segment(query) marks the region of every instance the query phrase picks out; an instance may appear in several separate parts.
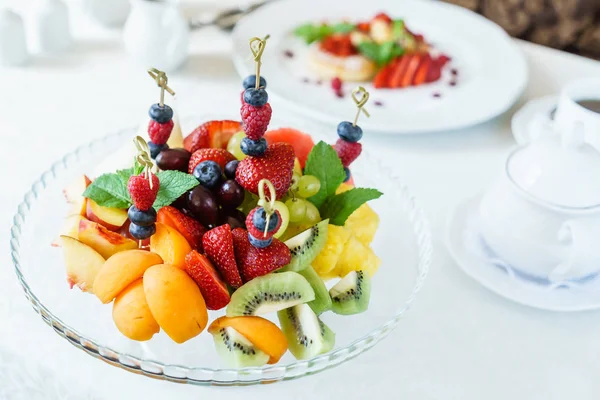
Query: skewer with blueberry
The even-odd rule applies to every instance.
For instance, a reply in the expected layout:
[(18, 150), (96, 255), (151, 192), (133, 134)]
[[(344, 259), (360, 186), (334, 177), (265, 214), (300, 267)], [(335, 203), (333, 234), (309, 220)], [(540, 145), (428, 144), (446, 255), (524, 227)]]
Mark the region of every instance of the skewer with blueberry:
[(263, 39), (255, 37), (250, 40), (250, 48), (252, 52), (256, 66), (256, 73), (247, 77), (243, 82), (244, 90), (242, 98), (242, 104), (240, 112), (246, 137), (241, 142), (240, 146), (242, 151), (245, 155), (257, 157), (261, 156), (265, 153), (267, 146), (267, 142), (263, 137), (271, 120), (272, 110), (268, 100), (268, 95), (266, 91), (266, 80), (260, 76), (261, 62), (261, 58), (266, 45), (267, 36)]
[(352, 97), (357, 106), (357, 112), (353, 122), (343, 121), (338, 125), (337, 130), (339, 138), (333, 146), (343, 164), (346, 175), (345, 183), (352, 177), (349, 168), (351, 164), (362, 153), (362, 146), (359, 142), (363, 135), (363, 131), (357, 124), (361, 112), (365, 114), (366, 118), (371, 116), (364, 107), (369, 98), (369, 94), (364, 87), (360, 86), (353, 90)]
[(168, 78), (165, 72), (152, 68), (148, 70), (148, 74), (156, 81), (157, 85), (161, 88), (160, 93), (160, 99), (159, 103), (153, 104), (149, 110), (149, 115), (151, 119), (148, 126), (148, 132), (150, 139), (148, 143), (151, 158), (155, 159), (162, 150), (168, 149), (167, 142), (170, 136), (174, 126), (173, 117), (173, 111), (171, 107), (164, 103), (165, 91), (174, 97), (175, 93), (167, 84)]
[[(280, 213), (274, 208), (276, 199), (276, 192), (272, 183), (268, 179), (263, 179), (258, 183), (259, 201), (257, 207), (250, 211), (246, 220), (246, 225), (248, 232), (248, 238), (252, 246), (259, 248), (265, 248), (272, 244), (273, 236), (281, 226), (282, 220)], [(265, 192), (265, 186), (269, 191), (269, 198), (267, 199)]]

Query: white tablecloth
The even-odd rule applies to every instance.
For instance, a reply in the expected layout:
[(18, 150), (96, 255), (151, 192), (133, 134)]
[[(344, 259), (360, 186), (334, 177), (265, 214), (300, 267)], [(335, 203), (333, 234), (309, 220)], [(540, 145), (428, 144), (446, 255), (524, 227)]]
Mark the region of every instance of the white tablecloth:
[[(31, 388), (51, 386), (74, 393), (72, 398), (121, 399), (207, 399), (293, 399), (320, 398), (360, 399), (383, 394), (388, 398), (421, 399), (593, 399), (600, 393), (598, 370), (600, 366), (600, 313), (549, 313), (514, 304), (491, 293), (464, 275), (454, 264), (443, 244), (444, 224), (449, 213), (461, 200), (480, 193), (501, 169), (505, 155), (515, 144), (509, 129), (510, 116), (525, 100), (557, 92), (564, 83), (575, 78), (600, 75), (600, 63), (556, 51), (518, 42), (528, 59), (531, 79), (521, 102), (505, 115), (487, 123), (459, 131), (409, 137), (365, 135), (364, 145), (395, 166), (423, 203), (434, 230), (436, 251), (430, 275), (414, 306), (395, 332), (367, 353), (335, 369), (295, 381), (256, 387), (234, 388), (195, 387), (162, 382), (131, 374), (103, 363), (78, 350), (52, 332), (30, 308), (16, 282), (8, 252), (9, 228), (18, 203), (32, 181), (62, 154), (105, 134), (140, 122), (157, 91), (143, 70), (128, 62), (115, 32), (105, 32), (81, 22), (86, 27), (71, 51), (62, 57), (37, 58), (26, 68), (2, 71), (0, 75), (0, 215), (2, 251), (0, 255), (0, 372), (0, 399), (6, 386), (7, 367), (25, 368), (30, 374), (17, 374), (25, 381), (17, 387), (22, 399), (38, 399)], [(227, 35), (208, 29), (194, 34), (192, 56), (184, 68), (169, 81), (177, 89), (181, 114), (215, 112), (238, 115), (240, 82), (229, 59)], [(282, 106), (276, 112), (286, 113)]]

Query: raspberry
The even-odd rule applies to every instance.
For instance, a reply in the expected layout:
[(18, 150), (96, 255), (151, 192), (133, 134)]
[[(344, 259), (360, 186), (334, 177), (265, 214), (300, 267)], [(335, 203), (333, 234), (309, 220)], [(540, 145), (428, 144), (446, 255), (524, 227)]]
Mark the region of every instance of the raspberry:
[(152, 187), (151, 189), (148, 179), (142, 174), (135, 176), (136, 175), (130, 177), (127, 186), (134, 205), (138, 210), (145, 211), (151, 208), (156, 199), (160, 184), (158, 177), (154, 174), (151, 174), (152, 183)]
[(348, 142), (343, 140), (339, 138), (333, 147), (337, 153), (344, 167), (348, 167), (360, 154), (362, 150), (362, 145), (359, 143)]
[(164, 123), (160, 123), (153, 120), (150, 120), (148, 127), (148, 133), (151, 140), (154, 144), (159, 145), (164, 145), (168, 140), (172, 131), (174, 124), (173, 120), (169, 120), (168, 122)]
[(338, 92), (342, 90), (342, 80), (338, 77), (336, 77), (331, 80), (331, 84), (332, 88), (335, 92)]
[(271, 118), (272, 110), (270, 104), (266, 103), (263, 107), (255, 107), (245, 103), (241, 106), (241, 115), (245, 132), (247, 137), (253, 140), (257, 140), (261, 138), (266, 131)]

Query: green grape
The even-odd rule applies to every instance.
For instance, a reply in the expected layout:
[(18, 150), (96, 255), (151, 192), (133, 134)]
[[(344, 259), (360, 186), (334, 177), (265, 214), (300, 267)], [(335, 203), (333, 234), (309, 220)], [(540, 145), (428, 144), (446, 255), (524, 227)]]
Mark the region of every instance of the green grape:
[(290, 199), (286, 201), (285, 205), (287, 206), (289, 213), (289, 220), (292, 222), (299, 222), (305, 219), (306, 212), (307, 208), (307, 203), (305, 200), (296, 198), (297, 199)]
[(280, 228), (274, 234), (274, 238), (280, 238), (285, 232), (288, 226), (290, 218), (290, 214), (288, 208), (283, 202), (279, 201), (274, 201), (274, 209), (278, 211), (281, 217), (282, 222)]
[(298, 189), (299, 182), (301, 177), (298, 173), (297, 175), (294, 171), (292, 178), (291, 183), (289, 190), (293, 191), (291, 192), (296, 192)]
[(304, 222), (307, 224), (312, 225), (320, 221), (321, 221), (321, 219), (319, 211), (315, 205), (309, 201), (305, 201), (306, 205), (306, 207), (305, 214), (303, 223)]
[(310, 175), (305, 175), (300, 177), (298, 185), (298, 194), (300, 197), (307, 198), (315, 195), (319, 192), (321, 185), (319, 179), (314, 176)]
[(242, 139), (247, 136), (244, 131), (240, 131), (232, 136), (229, 141), (227, 146), (227, 150), (232, 154), (239, 160), (243, 160), (246, 156), (241, 150), (240, 146)]

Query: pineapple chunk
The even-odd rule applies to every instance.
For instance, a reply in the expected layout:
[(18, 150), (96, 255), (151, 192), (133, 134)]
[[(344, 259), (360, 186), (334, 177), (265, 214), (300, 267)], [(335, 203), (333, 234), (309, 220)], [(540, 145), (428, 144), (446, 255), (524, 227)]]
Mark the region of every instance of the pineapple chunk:
[(347, 242), (341, 254), (335, 267), (335, 272), (340, 276), (344, 276), (353, 271), (362, 270), (367, 272), (372, 277), (377, 271), (381, 262), (381, 261), (369, 247), (365, 245), (359, 240), (355, 236), (351, 236)]
[(350, 238), (351, 233), (343, 227), (328, 224), (328, 231), (327, 240), (323, 249), (313, 261), (312, 266), (319, 276), (330, 278), (336, 275), (336, 273), (332, 272), (338, 261), (346, 244)]
[(346, 221), (345, 227), (352, 232), (353, 235), (366, 246), (369, 246), (373, 239), (378, 228), (379, 222), (379, 217), (368, 204), (364, 204), (351, 214)]

